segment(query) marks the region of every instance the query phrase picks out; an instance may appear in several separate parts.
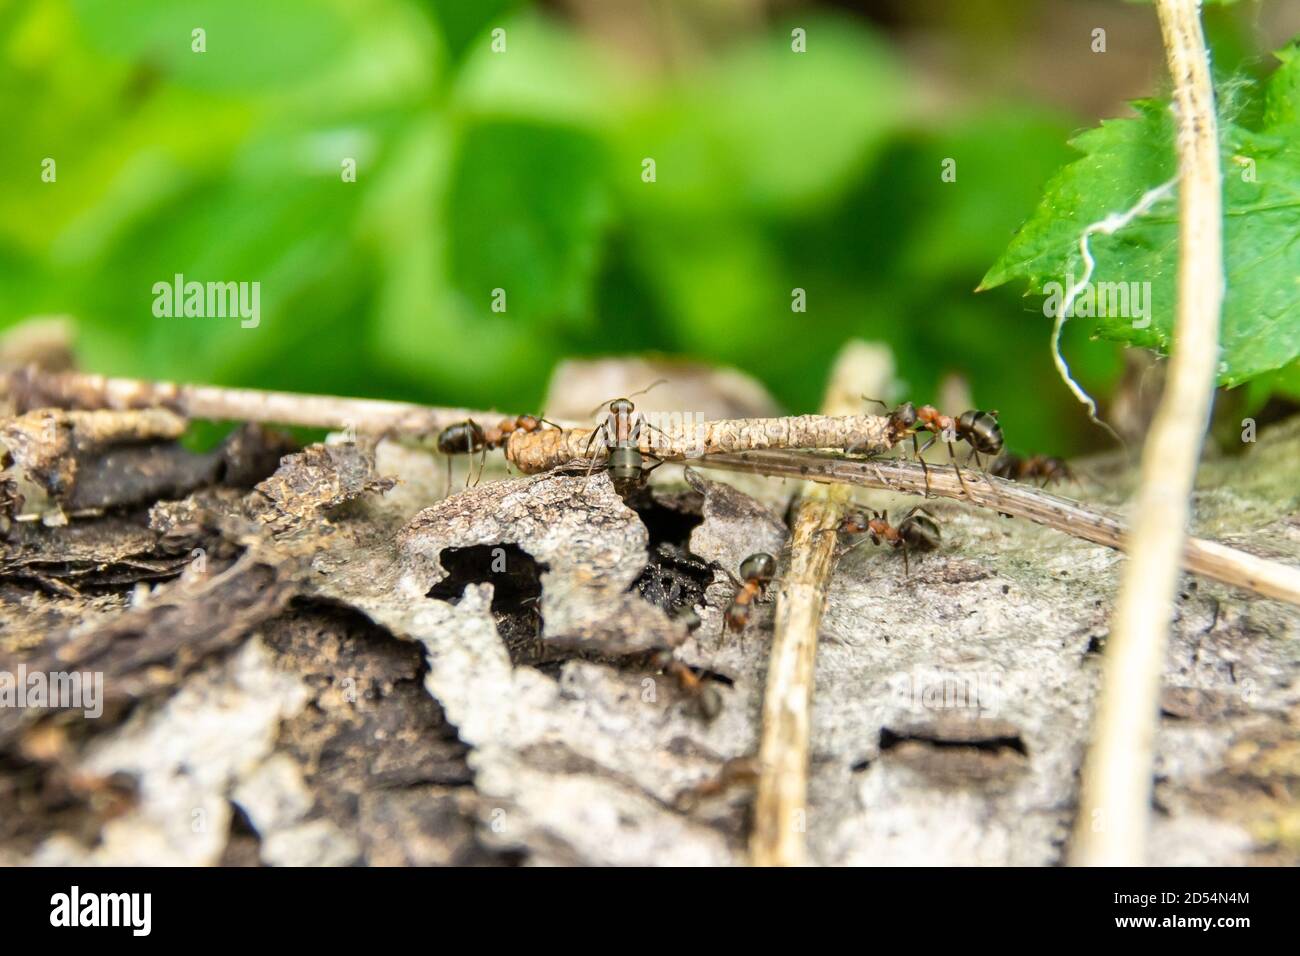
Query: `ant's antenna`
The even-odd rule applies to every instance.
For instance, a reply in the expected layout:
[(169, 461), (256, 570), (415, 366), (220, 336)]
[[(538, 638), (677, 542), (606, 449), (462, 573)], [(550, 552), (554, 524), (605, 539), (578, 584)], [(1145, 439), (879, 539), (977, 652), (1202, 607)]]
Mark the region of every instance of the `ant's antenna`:
[[(625, 397), (629, 399), (646, 393), (661, 384), (667, 384), (669, 380), (664, 377), (653, 382), (648, 386)], [(594, 418), (600, 410), (618, 399), (616, 398), (603, 401), (590, 412), (588, 417)]]

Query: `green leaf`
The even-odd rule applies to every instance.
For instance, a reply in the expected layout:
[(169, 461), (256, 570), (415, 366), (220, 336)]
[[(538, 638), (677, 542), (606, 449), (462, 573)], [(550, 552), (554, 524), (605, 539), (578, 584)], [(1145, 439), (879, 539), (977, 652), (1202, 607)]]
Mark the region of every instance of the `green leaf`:
[[(587, 134), (568, 128), (531, 122), (472, 122), (464, 132), (451, 176), (447, 215), (449, 271), (453, 283), (474, 313), (504, 315), (516, 321), (582, 327), (592, 324), (590, 297), (602, 235), (610, 214), (601, 145)], [(505, 290), (505, 312), (492, 310), (495, 289)]]
[[(326, 70), (347, 48), (351, 15), (339, 0), (172, 0), (160, 4), (153, 0), (75, 0), (74, 7), (86, 41), (105, 53), (147, 64), (180, 84), (212, 90), (260, 90), (268, 86), (293, 85), (309, 74)], [(204, 30), (201, 44), (195, 42), (195, 30)]]
[[(1220, 132), (1224, 178), (1226, 295), (1223, 310), (1219, 383), (1232, 386), (1286, 365), (1300, 355), (1300, 311), (1295, 307), (1300, 286), (1300, 176), (1300, 59), (1294, 46), (1278, 54), (1283, 63), (1266, 84), (1262, 127), (1252, 131), (1221, 117)], [(1175, 169), (1173, 117), (1166, 103), (1137, 102), (1138, 118), (1108, 121), (1072, 142), (1085, 155), (1059, 171), (1049, 183), (1038, 208), (985, 277), (980, 288), (989, 288), (1017, 278), (1027, 279), (1030, 292), (1046, 294), (1084, 276), (1079, 240), (1087, 226), (1132, 208), (1146, 192), (1172, 179)], [(1075, 316), (1103, 337), (1167, 353), (1175, 315), (1178, 236), (1176, 195), (1172, 189), (1168, 198), (1111, 235), (1093, 233), (1088, 244), (1097, 266), (1090, 280), (1096, 290), (1104, 283), (1124, 283), (1144, 299), (1149, 310), (1130, 308), (1122, 315)]]

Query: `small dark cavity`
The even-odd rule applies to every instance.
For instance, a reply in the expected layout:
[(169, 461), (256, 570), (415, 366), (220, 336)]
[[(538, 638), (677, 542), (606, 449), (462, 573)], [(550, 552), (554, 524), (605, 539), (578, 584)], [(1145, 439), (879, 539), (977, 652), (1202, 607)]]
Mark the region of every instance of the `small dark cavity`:
[(543, 622), (540, 607), (542, 589), (541, 574), (549, 568), (513, 543), (444, 548), (439, 559), (448, 575), (428, 591), (426, 596), (456, 604), (462, 599), (467, 585), (485, 583), (493, 584), (491, 608), (498, 631), (515, 666), (540, 663), (546, 655), (541, 637)]
[(871, 766), (872, 762), (870, 759), (863, 759), (852, 764), (850, 768), (852, 773), (858, 773), (865, 772)]
[(688, 547), (690, 535), (703, 521), (703, 496), (698, 492), (690, 491), (674, 495), (642, 496), (630, 504), (648, 530), (651, 551), (660, 543), (668, 543), (683, 549)]
[(966, 749), (998, 754), (1010, 751), (1028, 757), (1028, 752), (1022, 738), (1007, 725), (976, 721), (963, 724), (956, 724), (951, 728), (935, 727), (909, 728), (896, 731), (888, 727), (882, 727), (880, 735), (880, 752), (886, 753), (908, 742), (916, 742), (940, 749)]
[(649, 554), (647, 564), (632, 587), (647, 601), (673, 616), (704, 602), (705, 590), (713, 579), (713, 565), (689, 551), (690, 534), (702, 523), (703, 495), (693, 491), (670, 496), (645, 497), (632, 504), (649, 532)]
[(230, 802), (231, 817), (227, 841), (218, 865), (225, 867), (254, 867), (261, 866), (261, 839), (242, 807), (238, 803)]
[(672, 616), (704, 603), (705, 590), (713, 579), (713, 565), (684, 549), (665, 541), (651, 548), (648, 563), (632, 586), (644, 599)]

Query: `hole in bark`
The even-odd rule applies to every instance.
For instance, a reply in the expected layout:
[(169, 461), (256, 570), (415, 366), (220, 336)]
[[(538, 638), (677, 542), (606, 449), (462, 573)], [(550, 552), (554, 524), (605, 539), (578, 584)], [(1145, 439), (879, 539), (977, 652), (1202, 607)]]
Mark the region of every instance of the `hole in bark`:
[(633, 587), (646, 601), (659, 607), (670, 615), (703, 603), (705, 590), (713, 579), (713, 565), (689, 551), (690, 534), (702, 521), (703, 497), (696, 491), (673, 496), (641, 500), (633, 505), (649, 533), (649, 560)]
[(995, 754), (1013, 752), (1028, 757), (1027, 747), (1019, 735), (992, 728), (982, 733), (978, 726), (948, 733), (941, 729), (911, 729), (896, 731), (888, 727), (882, 727), (880, 735), (880, 751), (884, 754), (909, 742), (916, 742), (938, 749), (959, 749), (972, 750)]
[(549, 569), (515, 544), (494, 544), (442, 549), (439, 559), (448, 576), (431, 588), (426, 596), (455, 604), (460, 601), (468, 584), (490, 583), (494, 586), (491, 608), (499, 632), (514, 665), (536, 664), (545, 657), (540, 636), (543, 622), (540, 610), (541, 588), (540, 575)]
[(226, 846), (218, 864), (224, 867), (256, 867), (262, 865), (260, 859), (261, 839), (242, 807), (238, 803), (230, 802), (231, 816)]

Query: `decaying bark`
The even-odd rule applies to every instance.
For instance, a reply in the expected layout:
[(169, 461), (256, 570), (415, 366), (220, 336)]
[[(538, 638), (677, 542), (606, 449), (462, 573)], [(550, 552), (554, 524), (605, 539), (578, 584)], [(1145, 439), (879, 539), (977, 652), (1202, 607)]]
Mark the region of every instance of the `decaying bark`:
[[(757, 549), (783, 554), (791, 483), (740, 475), (721, 483), (665, 465), (647, 492), (621, 500), (602, 471), (506, 478), (492, 463), (479, 485), (446, 498), (444, 461), (400, 444), (341, 441), (236, 473), (226, 467), (174, 500), (116, 505), (55, 526), (14, 521), (0, 551), (0, 672), (94, 670), (103, 674), (106, 708), (96, 719), (71, 706), (0, 710), (0, 863), (745, 863), (773, 619), (765, 602), (740, 634), (722, 626), (740, 560)], [(1121, 556), (1103, 547), (954, 499), (928, 503), (943, 528), (943, 548), (914, 558), (909, 579), (897, 552), (839, 540), (818, 640), (809, 746), (806, 851), (810, 863), (1058, 864), (1076, 813), (1078, 779)], [(1151, 859), (1158, 863), (1300, 863), (1293, 796), (1300, 785), (1300, 617), (1295, 608), (1219, 584), (1183, 578), (1165, 672)], [(1300, 453), (1296, 423), (1265, 431), (1244, 460), (1207, 460), (1195, 500), (1195, 532), (1294, 566), (1300, 563), (1292, 463)], [(1110, 507), (1123, 497), (1125, 474), (1106, 475), (1089, 494)], [(916, 498), (858, 489), (858, 504), (894, 508)]]

